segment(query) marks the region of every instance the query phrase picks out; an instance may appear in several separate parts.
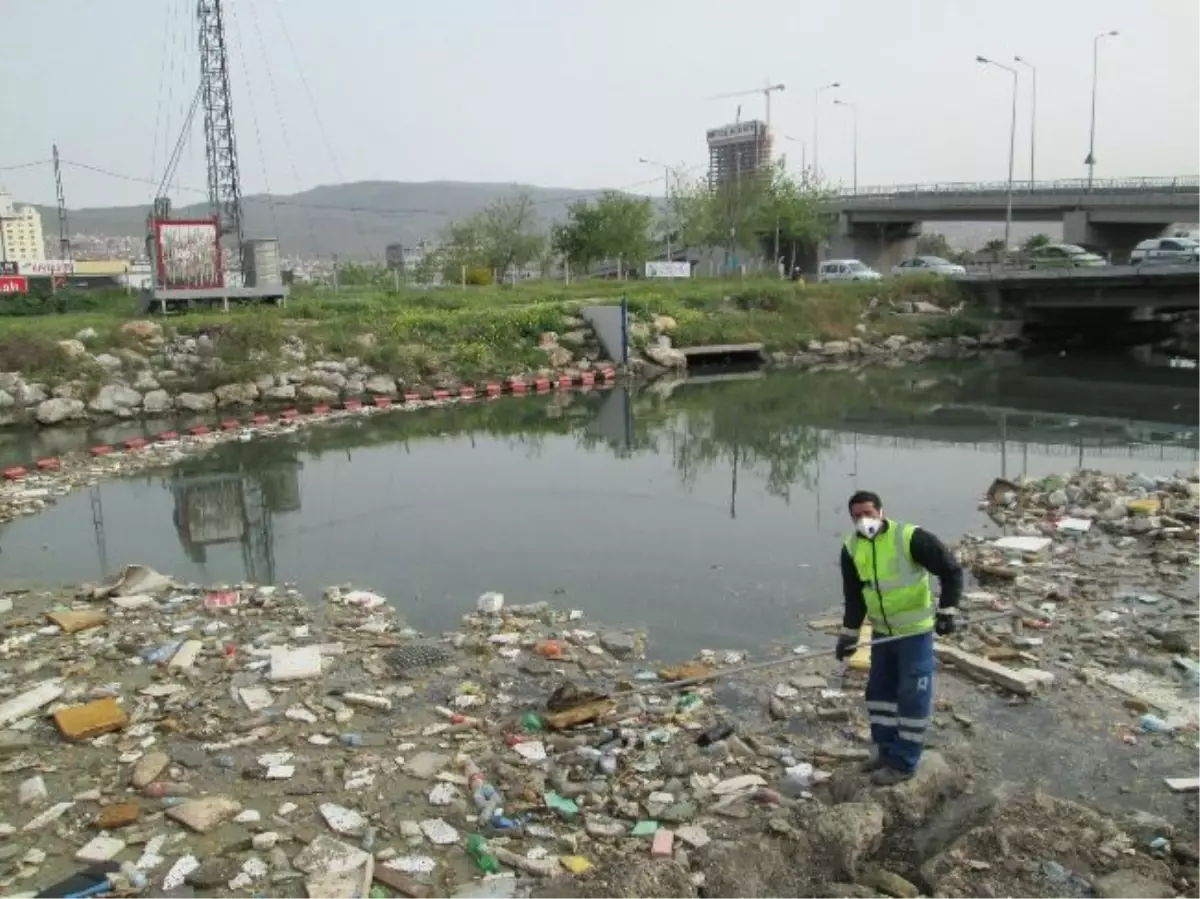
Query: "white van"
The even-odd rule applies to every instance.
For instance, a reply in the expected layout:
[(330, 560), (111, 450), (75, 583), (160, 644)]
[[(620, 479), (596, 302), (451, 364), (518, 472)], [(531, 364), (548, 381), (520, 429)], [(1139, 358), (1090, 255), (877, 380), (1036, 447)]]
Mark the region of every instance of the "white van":
[(868, 266), (856, 259), (841, 259), (822, 262), (818, 270), (818, 282), (880, 280), (882, 276)]

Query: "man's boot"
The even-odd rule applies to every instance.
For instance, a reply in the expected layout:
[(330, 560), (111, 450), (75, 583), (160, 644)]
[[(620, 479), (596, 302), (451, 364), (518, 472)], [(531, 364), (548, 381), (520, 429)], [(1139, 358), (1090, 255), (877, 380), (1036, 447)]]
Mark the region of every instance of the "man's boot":
[(864, 773), (873, 773), (888, 766), (886, 760), (877, 747), (872, 749), (870, 757), (860, 764), (860, 771)]
[(873, 771), (870, 778), (874, 785), (883, 787), (894, 786), (911, 778), (915, 772), (903, 771), (889, 765), (885, 765)]

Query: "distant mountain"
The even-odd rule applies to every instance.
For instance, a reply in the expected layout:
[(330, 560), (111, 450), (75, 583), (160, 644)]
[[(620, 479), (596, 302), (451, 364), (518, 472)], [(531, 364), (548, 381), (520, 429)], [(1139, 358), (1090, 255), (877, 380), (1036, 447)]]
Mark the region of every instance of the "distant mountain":
[[(507, 184), (440, 181), (415, 183), (374, 181), (322, 186), (296, 194), (281, 196), (254, 195), (243, 198), (246, 237), (278, 237), (284, 256), (327, 257), (334, 253), (345, 259), (383, 259), (384, 247), (391, 243), (415, 244), (419, 239), (437, 239), (449, 224), (480, 211), (497, 198), (528, 191), (545, 225), (565, 218), (567, 205), (577, 199), (595, 197), (600, 191)], [(144, 233), (148, 206), (130, 206), (68, 210), (71, 233), (110, 237), (138, 237)], [(180, 218), (205, 216), (206, 204), (174, 207), (172, 215)], [(53, 207), (38, 207), (49, 230), (57, 215)]]
[[(421, 239), (437, 239), (450, 223), (480, 211), (496, 199), (526, 190), (531, 196), (545, 225), (564, 219), (568, 203), (600, 194), (598, 190), (535, 187), (530, 185), (444, 181), (416, 182), (371, 181), (322, 186), (292, 195), (269, 197), (261, 194), (244, 197), (246, 237), (277, 237), (284, 257), (327, 258), (333, 254), (345, 259), (382, 261), (386, 244), (399, 243), (411, 246)], [(140, 237), (144, 232), (147, 206), (127, 206), (72, 210), (68, 212), (71, 233), (101, 237)], [(1003, 223), (941, 222), (925, 225), (925, 232), (941, 232), (955, 246), (972, 250), (1003, 234)], [(1015, 244), (1040, 231), (1058, 238), (1062, 228), (1056, 223), (1013, 225), (1013, 240)], [(207, 205), (175, 206), (175, 217), (201, 217), (207, 213)], [(48, 233), (52, 230), (57, 211), (52, 207), (39, 207)]]

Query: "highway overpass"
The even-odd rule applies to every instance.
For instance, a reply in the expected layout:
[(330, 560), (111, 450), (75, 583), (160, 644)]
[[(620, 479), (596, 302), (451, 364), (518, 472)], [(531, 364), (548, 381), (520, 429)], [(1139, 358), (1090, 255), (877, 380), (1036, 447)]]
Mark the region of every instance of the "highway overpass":
[[(1038, 182), (1013, 182), (1012, 219), (1019, 222), (1063, 222), (1063, 241), (1113, 253), (1120, 260), (1141, 240), (1155, 236), (1174, 223), (1200, 220), (1200, 175), (1096, 180), (1089, 186), (1085, 178)], [(839, 218), (829, 256), (858, 258), (881, 269), (915, 252), (915, 243), (924, 222), (953, 221), (1005, 221), (1009, 193), (1006, 182), (972, 183), (950, 182), (944, 183), (864, 188), (835, 196), (824, 207)]]

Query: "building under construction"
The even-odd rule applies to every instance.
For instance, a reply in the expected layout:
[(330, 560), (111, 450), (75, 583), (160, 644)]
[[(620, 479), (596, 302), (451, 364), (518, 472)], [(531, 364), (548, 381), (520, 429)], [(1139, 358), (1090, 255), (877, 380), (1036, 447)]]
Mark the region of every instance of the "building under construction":
[(714, 188), (731, 183), (766, 170), (770, 166), (772, 157), (772, 144), (770, 132), (766, 124), (758, 119), (719, 127), (707, 131), (707, 142), (709, 150), (709, 186)]

